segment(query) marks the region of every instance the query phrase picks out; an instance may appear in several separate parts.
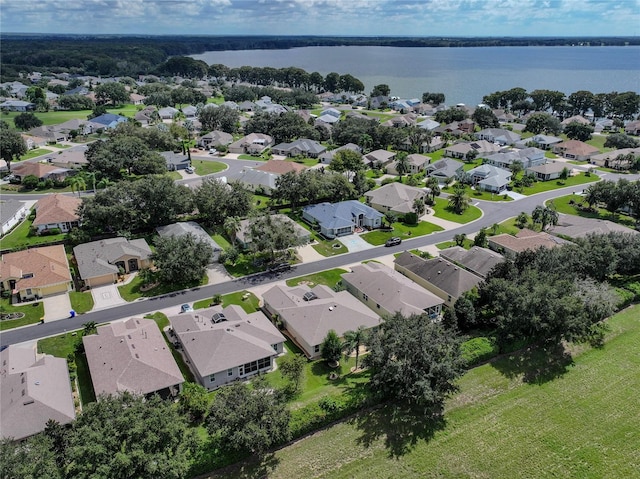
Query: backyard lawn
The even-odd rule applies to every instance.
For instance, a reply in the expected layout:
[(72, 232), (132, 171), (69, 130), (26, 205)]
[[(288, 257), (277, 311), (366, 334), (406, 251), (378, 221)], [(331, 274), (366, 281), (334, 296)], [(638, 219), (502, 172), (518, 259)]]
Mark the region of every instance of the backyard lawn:
[(202, 160), (198, 160), (192, 161), (192, 165), (194, 168), (196, 174), (202, 176), (218, 173), (228, 168), (226, 164), (221, 162), (208, 160)]
[(295, 286), (301, 284), (305, 284), (311, 287), (320, 284), (322, 284), (332, 288), (341, 280), (341, 275), (349, 271), (340, 268), (336, 268), (305, 276), (290, 279), (285, 282), (289, 286)]
[(472, 205), (469, 206), (462, 214), (458, 214), (449, 208), (448, 203), (448, 199), (435, 197), (436, 202), (433, 208), (434, 212), (434, 216), (446, 220), (458, 223), (465, 224), (475, 220), (482, 216), (482, 211), (478, 208)]
[(549, 360), (538, 352), (512, 354), (470, 370), (459, 381), (460, 391), (447, 402), (443, 423), (430, 423), (422, 416), (397, 418), (390, 406), (362, 413), (309, 436), (277, 451), (264, 463), (248, 462), (205, 477), (214, 478), (268, 477), (272, 479), (299, 477), (364, 478), (382, 477), (407, 478), (417, 477), (518, 479), (551, 477), (564, 478), (638, 477), (638, 432), (640, 428), (640, 403), (636, 398), (640, 383), (640, 357), (635, 346), (640, 342), (640, 306), (636, 305), (608, 320), (611, 330), (604, 348), (594, 349), (582, 346), (573, 351), (573, 359), (558, 355)]
[(393, 230), (391, 231), (375, 230), (361, 235), (361, 238), (373, 245), (379, 246), (384, 244), (390, 237), (399, 237), (404, 240), (426, 235), (435, 232), (444, 230), (443, 228), (437, 225), (425, 221), (421, 221), (416, 225), (409, 225), (398, 222), (392, 224)]
[(56, 235), (40, 236), (31, 234), (31, 227), (33, 220), (27, 218), (2, 239), (2, 249), (5, 250), (22, 249), (28, 247), (39, 245), (43, 245), (59, 241), (66, 239), (67, 235), (66, 233)]

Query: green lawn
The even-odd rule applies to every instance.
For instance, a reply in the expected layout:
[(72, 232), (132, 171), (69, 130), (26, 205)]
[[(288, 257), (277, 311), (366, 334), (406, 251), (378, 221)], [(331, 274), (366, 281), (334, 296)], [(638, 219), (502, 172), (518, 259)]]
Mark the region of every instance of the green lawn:
[(407, 224), (397, 222), (392, 224), (393, 230), (390, 231), (375, 230), (361, 235), (362, 238), (369, 243), (376, 246), (383, 245), (390, 237), (399, 237), (402, 239), (408, 239), (429, 234), (435, 232), (444, 230), (443, 228), (437, 225), (425, 221), (421, 221), (416, 225), (405, 225)]
[(177, 171), (169, 171), (164, 174), (173, 180), (176, 181), (176, 180), (180, 180), (182, 179), (182, 175)]
[(469, 162), (464, 161), (463, 170), (465, 172), (482, 165), (483, 163), (483, 159), (479, 159)]
[(607, 135), (592, 135), (592, 138), (586, 142), (588, 144), (593, 146), (597, 148), (602, 152), (612, 151), (614, 149), (609, 147), (605, 148), (604, 145), (607, 139)]
[(636, 347), (640, 342), (640, 306), (636, 305), (617, 315), (609, 321), (612, 330), (604, 348), (594, 349), (584, 347), (574, 351), (573, 360), (558, 356), (551, 362), (534, 353), (513, 354), (470, 370), (459, 382), (460, 392), (448, 400), (444, 423), (429, 424), (423, 417), (403, 417), (404, 422), (393, 415), (391, 406), (362, 413), (348, 420), (338, 423), (279, 450), (264, 463), (246, 462), (207, 477), (212, 478), (268, 477), (272, 479), (300, 477), (361, 478), (490, 478), (494, 479), (555, 478), (638, 478), (640, 414), (637, 392), (640, 387), (640, 359)]
[[(512, 201), (512, 199), (504, 193), (498, 194), (480, 190), (472, 189), (469, 185), (465, 185), (466, 191), (473, 203), (476, 199), (487, 201)], [(453, 187), (444, 187), (442, 191), (451, 194), (453, 193)]]
[(472, 205), (469, 206), (462, 214), (458, 215), (449, 208), (447, 199), (435, 197), (436, 202), (433, 208), (434, 210), (434, 216), (446, 220), (464, 224), (476, 220), (482, 216), (482, 211), (478, 208)]
[(315, 239), (317, 243), (312, 245), (313, 249), (323, 256), (327, 257), (342, 254), (348, 252), (348, 248), (340, 242), (336, 240), (327, 240), (322, 238), (318, 235), (315, 235)]
[(569, 178), (565, 181), (558, 180), (542, 181), (537, 181), (532, 186), (523, 188), (523, 190), (517, 189), (518, 192), (525, 195), (532, 195), (534, 194), (572, 186), (578, 186), (598, 181), (600, 178), (594, 174), (590, 174), (588, 177), (586, 173), (582, 173)]
[[(62, 123), (72, 119), (88, 120), (88, 116), (92, 114), (92, 110), (68, 111), (52, 111), (47, 112), (34, 112), (35, 116), (42, 120), (43, 125), (52, 125)], [(133, 117), (138, 110), (136, 105), (130, 104), (126, 104), (113, 108), (109, 108), (106, 110), (110, 113), (117, 114), (129, 117)], [(13, 120), (20, 112), (3, 112), (1, 119), (10, 122), (10, 126), (15, 126)]]
[(11, 305), (9, 299), (3, 297), (0, 301), (0, 313), (24, 313), (25, 316), (19, 319), (5, 320), (0, 321), (0, 330), (5, 330), (37, 323), (44, 317), (44, 307), (42, 301), (38, 301), (37, 303), (29, 303), (22, 305)]
[(206, 284), (207, 279), (206, 274), (198, 284), (182, 285), (169, 285), (161, 284), (147, 291), (141, 291), (142, 281), (138, 275), (129, 283), (118, 287), (121, 297), (126, 301), (130, 302), (143, 297), (152, 297), (167, 294), (186, 289)]
[(602, 208), (598, 208), (596, 212), (581, 211), (574, 206), (575, 205), (570, 203), (573, 202), (577, 205), (582, 203), (583, 197), (579, 195), (567, 195), (553, 199), (553, 203), (557, 211), (561, 213), (579, 216), (587, 218), (591, 218), (607, 220), (615, 222), (631, 228), (635, 227), (635, 221), (633, 217), (619, 213), (613, 214)]
[(197, 175), (203, 176), (211, 174), (218, 173), (224, 170), (228, 167), (226, 164), (217, 161), (205, 160), (196, 160), (192, 162), (192, 166), (193, 166)]
[[(248, 314), (255, 312), (259, 310), (259, 299), (252, 293), (245, 290), (233, 293), (222, 296), (222, 308), (233, 304), (241, 306)], [(208, 298), (198, 301), (193, 304), (193, 309), (199, 309), (208, 308), (212, 302), (212, 298)]]
[(66, 239), (67, 235), (66, 233), (63, 234), (44, 236), (31, 235), (31, 226), (34, 220), (27, 219), (16, 227), (6, 236), (2, 240), (2, 249), (20, 249), (33, 246), (46, 244)]
[(264, 209), (269, 207), (270, 202), (271, 198), (269, 196), (256, 194), (254, 192), (253, 197), (253, 206), (258, 209)]
[(301, 157), (299, 158), (289, 158), (285, 161), (301, 164), (307, 167), (311, 167), (317, 165), (320, 161), (316, 158)]
[(43, 148), (37, 148), (35, 149), (29, 150), (27, 154), (20, 156), (20, 161), (30, 159), (47, 154), (52, 153), (52, 150), (47, 149)]
[(77, 292), (73, 291), (69, 293), (72, 309), (77, 312), (75, 313), (82, 314), (88, 312), (92, 310), (94, 306), (94, 301), (92, 296), (90, 292)]
[(301, 284), (306, 284), (310, 287), (320, 284), (322, 284), (332, 288), (341, 280), (341, 275), (349, 271), (339, 268), (337, 268), (310, 275), (294, 278), (287, 280), (286, 283), (289, 286), (295, 286)]
[(264, 160), (263, 158), (259, 156), (255, 156), (244, 154), (240, 154), (237, 159), (246, 160), (258, 161), (262, 161)]
[[(455, 241), (444, 241), (446, 242), (439, 243), (435, 245), (437, 248), (441, 250), (449, 248), (453, 246), (457, 246)], [(471, 248), (474, 244), (473, 240), (467, 239), (465, 239), (463, 244), (462, 247), (467, 250)]]

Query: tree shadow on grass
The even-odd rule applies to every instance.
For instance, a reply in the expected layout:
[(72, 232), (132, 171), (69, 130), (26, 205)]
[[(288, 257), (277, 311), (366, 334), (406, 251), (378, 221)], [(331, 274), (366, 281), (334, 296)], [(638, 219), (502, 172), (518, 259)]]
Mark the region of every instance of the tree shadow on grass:
[(365, 414), (358, 415), (352, 421), (361, 432), (360, 436), (357, 440), (358, 444), (368, 447), (383, 437), (389, 456), (396, 458), (402, 456), (411, 451), (420, 440), (425, 441), (431, 440), (437, 431), (445, 429), (446, 421), (440, 410), (435, 412), (413, 409), (403, 405), (393, 404), (386, 404), (380, 408)]
[(491, 363), (492, 366), (505, 376), (511, 379), (521, 376), (524, 383), (540, 385), (562, 376), (573, 366), (574, 362), (570, 354), (561, 343), (542, 346), (531, 346), (523, 350), (512, 353), (499, 358)]

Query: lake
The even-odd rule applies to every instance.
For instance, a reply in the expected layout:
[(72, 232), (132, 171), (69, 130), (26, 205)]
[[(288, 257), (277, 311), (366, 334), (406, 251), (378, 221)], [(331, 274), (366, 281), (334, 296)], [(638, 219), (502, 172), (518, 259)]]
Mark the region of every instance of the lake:
[(580, 90), (588, 90), (594, 93), (618, 91), (640, 91), (640, 46), (616, 47), (494, 47), (460, 48), (420, 48), (357, 46), (339, 47), (309, 47), (280, 50), (213, 51), (190, 56), (210, 64), (219, 63), (230, 67), (253, 66), (282, 68), (292, 66), (301, 68), (309, 72), (317, 71), (324, 76), (328, 73), (352, 74), (365, 84), (365, 92), (369, 93), (376, 84), (389, 84), (392, 95), (407, 98), (420, 97), (425, 91), (445, 93), (448, 104), (463, 103), (470, 105), (480, 103), (483, 95), (520, 86), (528, 91), (539, 89), (559, 90), (567, 94)]

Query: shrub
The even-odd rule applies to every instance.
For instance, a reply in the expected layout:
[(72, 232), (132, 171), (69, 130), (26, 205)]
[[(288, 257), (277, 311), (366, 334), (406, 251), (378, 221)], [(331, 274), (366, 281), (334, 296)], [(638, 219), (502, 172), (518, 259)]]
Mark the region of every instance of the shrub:
[(461, 347), (462, 355), (466, 362), (468, 367), (472, 366), (485, 361), (493, 357), (498, 354), (498, 348), (493, 339), (485, 337), (476, 337), (462, 343)]
[(616, 287), (615, 291), (619, 299), (618, 308), (624, 307), (632, 302), (635, 298), (636, 294), (628, 289)]
[(381, 181), (381, 185), (383, 186), (387, 184), (392, 183), (397, 181), (395, 177), (393, 178), (386, 178)]
[(418, 224), (418, 217), (416, 213), (415, 212), (411, 212), (404, 215), (404, 223), (405, 223), (409, 225), (414, 225)]

